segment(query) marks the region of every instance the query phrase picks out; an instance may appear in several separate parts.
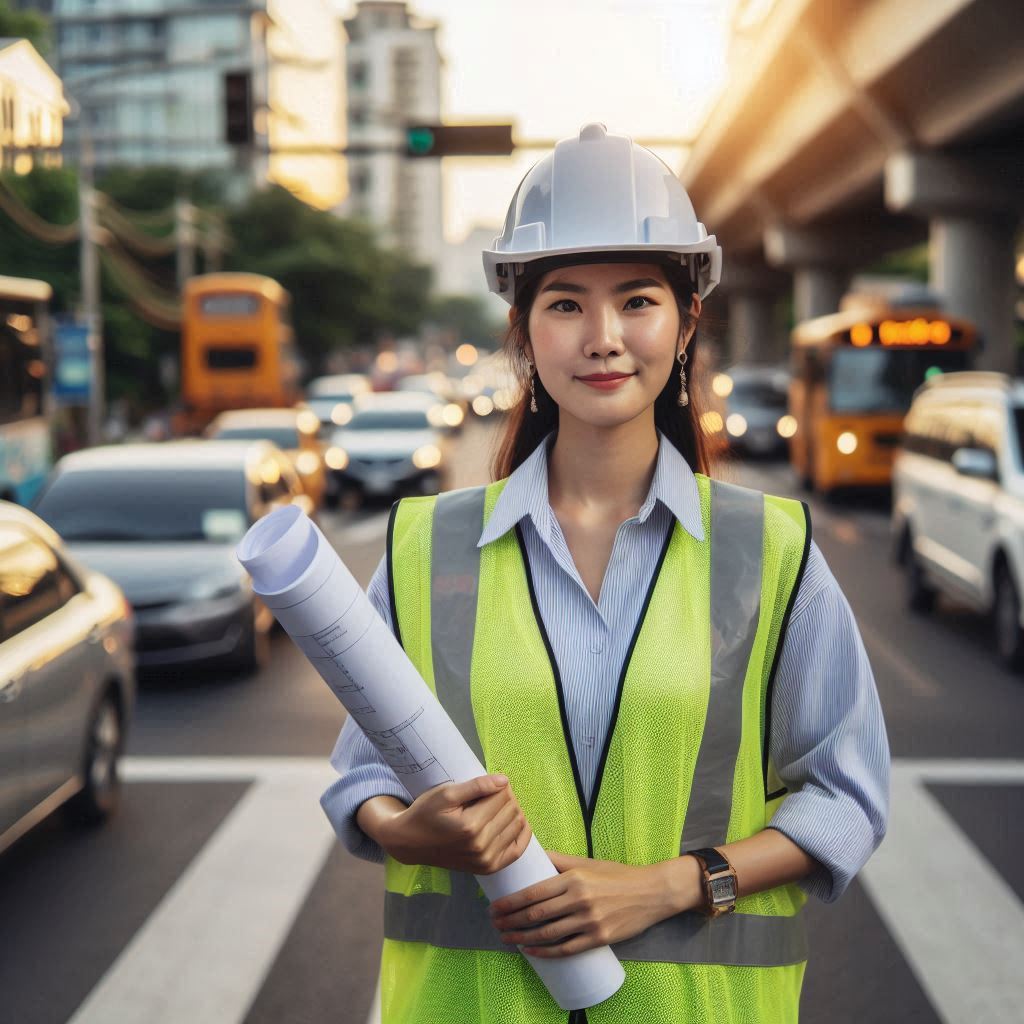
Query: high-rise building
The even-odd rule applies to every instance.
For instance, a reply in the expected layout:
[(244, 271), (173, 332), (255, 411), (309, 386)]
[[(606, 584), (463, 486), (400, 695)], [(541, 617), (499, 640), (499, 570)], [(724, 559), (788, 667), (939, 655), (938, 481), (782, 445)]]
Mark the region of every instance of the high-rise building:
[[(77, 163), (90, 146), (95, 167), (162, 165), (233, 170), (238, 193), (271, 180), (283, 183), (307, 201), (326, 208), (335, 205), (344, 193), (343, 160), (337, 151), (343, 127), (340, 94), (341, 45), (333, 0), (218, 0), (202, 4), (192, 0), (55, 0), (21, 5), (44, 10), (53, 19), (54, 59), (73, 108), (65, 127), (65, 158)], [(231, 89), (242, 114), (234, 129), (252, 140), (229, 144), (226, 131), (226, 92)]]
[(362, 0), (344, 24), (346, 32), (347, 143), (351, 150), (363, 148), (374, 151), (348, 155), (349, 193), (339, 212), (372, 223), (383, 241), (440, 272), (444, 251), (440, 162), (435, 159), (408, 159), (403, 156), (406, 124), (440, 122), (441, 111), (440, 93), (442, 60), (436, 40), (437, 25), (416, 19), (402, 0)]

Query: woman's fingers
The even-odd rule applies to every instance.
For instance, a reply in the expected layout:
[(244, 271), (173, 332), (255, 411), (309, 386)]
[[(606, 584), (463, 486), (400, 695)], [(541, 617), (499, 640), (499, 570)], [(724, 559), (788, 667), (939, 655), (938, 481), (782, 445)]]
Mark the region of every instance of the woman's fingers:
[(512, 800), (501, 807), (488, 822), (482, 826), (477, 834), (476, 846), (481, 852), (504, 849), (497, 841), (509, 826), (517, 821), (519, 816), (519, 808), (516, 801)]
[(525, 947), (540, 947), (556, 944), (572, 936), (586, 932), (588, 924), (585, 918), (578, 914), (571, 914), (554, 920), (548, 920), (536, 927), (503, 930), (501, 935), (502, 941), (511, 945), (521, 945)]
[(493, 916), (493, 922), (500, 932), (517, 932), (535, 929), (558, 918), (563, 918), (571, 914), (578, 914), (579, 910), (573, 898), (566, 892), (561, 892), (556, 896), (530, 905), (512, 913)]

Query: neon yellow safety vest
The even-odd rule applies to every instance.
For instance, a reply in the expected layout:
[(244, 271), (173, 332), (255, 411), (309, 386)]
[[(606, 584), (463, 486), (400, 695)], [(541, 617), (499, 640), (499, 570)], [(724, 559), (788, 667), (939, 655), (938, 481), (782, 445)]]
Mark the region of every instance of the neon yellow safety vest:
[[(811, 533), (805, 504), (698, 476), (705, 541), (697, 541), (673, 518), (620, 677), (616, 702), (592, 798), (585, 802), (571, 745), (558, 670), (538, 607), (519, 526), (480, 549), (476, 543), (506, 481), (431, 497), (404, 499), (393, 507), (388, 533), (388, 568), (392, 613), (406, 652), (489, 772), (505, 772), (543, 848), (641, 866), (676, 857), (684, 850), (735, 842), (762, 831), (785, 795), (768, 757), (772, 681), (793, 599), (806, 562)], [(588, 1024), (717, 1024), (796, 1021), (807, 947), (799, 912), (806, 898), (796, 885), (741, 897), (734, 913), (711, 921), (696, 913), (678, 914), (613, 947), (625, 967), (626, 982), (614, 996), (587, 1011)], [(385, 930), (381, 978), (382, 1024), (566, 1024), (569, 1014), (558, 1007), (523, 956), (503, 945), (486, 912), (487, 902), (471, 874), (403, 864), (389, 858), (386, 867)]]

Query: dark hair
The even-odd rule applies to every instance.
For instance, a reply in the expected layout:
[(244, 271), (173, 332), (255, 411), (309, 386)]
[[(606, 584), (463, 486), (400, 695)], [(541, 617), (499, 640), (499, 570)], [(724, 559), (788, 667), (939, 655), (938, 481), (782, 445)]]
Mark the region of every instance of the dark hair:
[[(700, 356), (699, 327), (695, 328), (687, 349), (686, 369), (689, 404), (683, 408), (677, 404), (680, 392), (679, 363), (674, 361), (672, 372), (654, 404), (655, 425), (681, 453), (693, 471), (709, 475), (718, 453), (700, 425), (700, 418), (706, 407), (703, 360)], [(519, 380), (524, 393), (509, 412), (492, 461), (492, 479), (505, 478), (524, 462), (548, 433), (558, 428), (558, 406), (545, 390), (538, 376), (534, 376), (537, 413), (529, 411), (529, 381)], [(556, 265), (566, 265), (571, 261), (563, 258), (557, 264), (552, 260), (538, 261), (517, 284), (512, 321), (504, 339), (505, 353), (513, 369), (525, 365), (524, 347), (528, 339), (528, 320), (541, 278)], [(634, 253), (610, 254), (602, 259), (587, 258), (587, 262), (656, 262), (662, 265), (678, 307), (682, 329), (688, 329), (696, 321), (690, 311), (691, 298), (695, 288), (688, 270), (677, 262)], [(585, 262), (577, 255), (571, 262)]]

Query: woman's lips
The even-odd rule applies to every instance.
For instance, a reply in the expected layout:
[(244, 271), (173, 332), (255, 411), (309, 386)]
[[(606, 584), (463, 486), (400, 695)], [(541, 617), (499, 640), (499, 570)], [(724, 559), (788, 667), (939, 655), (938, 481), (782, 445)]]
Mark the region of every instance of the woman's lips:
[(583, 378), (585, 377), (576, 378), (581, 382), (591, 387), (603, 390), (614, 390), (630, 379), (633, 375), (628, 375), (602, 376)]

